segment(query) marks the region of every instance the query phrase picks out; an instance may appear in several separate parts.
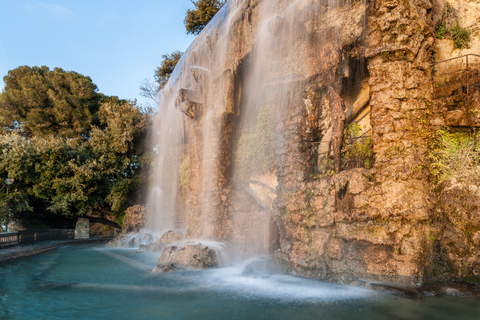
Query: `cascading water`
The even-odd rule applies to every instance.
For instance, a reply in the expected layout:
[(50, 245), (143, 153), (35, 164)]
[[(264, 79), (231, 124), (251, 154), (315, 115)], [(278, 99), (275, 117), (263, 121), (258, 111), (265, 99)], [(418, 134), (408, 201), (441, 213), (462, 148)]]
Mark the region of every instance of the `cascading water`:
[[(288, 145), (292, 128), (285, 128), (287, 122), (296, 117), (301, 118), (300, 114), (290, 114), (292, 106), (299, 103), (309, 90), (341, 92), (346, 71), (341, 50), (347, 40), (341, 34), (340, 29), (344, 23), (336, 10), (346, 1), (303, 0), (291, 1), (230, 0), (195, 40), (183, 56), (162, 93), (154, 131), (157, 158), (151, 191), (147, 227), (160, 233), (174, 228), (187, 230), (187, 238), (226, 241), (241, 255), (245, 257), (268, 253), (275, 247), (275, 227), (272, 221), (273, 200), (277, 195), (278, 169), (289, 170), (280, 155)], [(332, 123), (331, 110), (313, 111), (307, 107), (306, 113), (322, 112), (323, 123)], [(288, 189), (288, 180), (282, 188)]]
[[(200, 226), (194, 231), (190, 230), (190, 236), (205, 239), (213, 239), (218, 238), (216, 227), (217, 219), (215, 214), (221, 201), (219, 197), (219, 186), (221, 162), (221, 130), (226, 107), (225, 92), (229, 90), (228, 57), (228, 46), (230, 39), (230, 26), (244, 1), (229, 1), (196, 39), (179, 62), (167, 85), (162, 91), (157, 119), (154, 129), (158, 154), (152, 190), (161, 190), (152, 192), (149, 202), (149, 217), (146, 225), (155, 231), (162, 232), (174, 228), (188, 228), (192, 221)], [(194, 179), (198, 179), (199, 191), (197, 195), (198, 211), (182, 218), (178, 206), (179, 170), (186, 161), (196, 167), (197, 173), (189, 172)], [(186, 126), (192, 127), (193, 124), (202, 140), (197, 142), (195, 136), (188, 136), (190, 144), (195, 144), (192, 150), (187, 150), (185, 144)], [(195, 124), (189, 118), (195, 118)], [(186, 189), (186, 184), (179, 187)], [(182, 114), (181, 109), (186, 115)]]

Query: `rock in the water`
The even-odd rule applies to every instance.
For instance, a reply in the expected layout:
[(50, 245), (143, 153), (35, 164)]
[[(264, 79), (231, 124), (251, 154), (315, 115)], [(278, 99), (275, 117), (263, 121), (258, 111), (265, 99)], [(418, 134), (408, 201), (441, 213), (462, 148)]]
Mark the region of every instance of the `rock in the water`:
[(156, 239), (155, 235), (146, 230), (142, 230), (142, 231), (134, 233), (125, 234), (121, 234), (117, 236), (112, 240), (105, 245), (112, 247), (133, 248), (142, 247), (147, 244), (154, 243)]
[(155, 268), (151, 271), (154, 273), (165, 273), (177, 270), (173, 263), (168, 263), (170, 264), (160, 265), (160, 264), (154, 267)]
[(140, 245), (140, 249), (150, 252), (162, 252), (163, 250), (166, 246), (174, 244), (184, 240), (184, 231), (180, 230), (169, 230), (163, 234), (160, 239), (159, 239), (154, 242), (148, 243), (149, 244)]
[(158, 239), (156, 242), (151, 242), (153, 243), (143, 245), (143, 244), (139, 246), (139, 249), (144, 250), (148, 252), (161, 252), (165, 246), (160, 243)]
[(178, 269), (183, 269), (194, 270), (205, 269), (219, 266), (222, 261), (222, 258), (214, 248), (200, 244), (190, 243), (189, 243), (178, 246), (169, 246), (164, 249), (161, 256), (158, 261), (158, 265), (153, 270), (154, 273), (162, 273), (172, 271)]
[(159, 241), (160, 244), (166, 246), (184, 240), (185, 235), (183, 230), (167, 230), (162, 236)]
[(243, 270), (242, 275), (247, 276), (262, 276), (277, 273), (279, 272), (279, 268), (278, 268), (273, 260), (269, 257), (260, 257), (247, 261)]
[(128, 236), (127, 234), (120, 234), (116, 236), (115, 237), (115, 238), (106, 243), (106, 246), (113, 247), (120, 247), (121, 244), (125, 242)]

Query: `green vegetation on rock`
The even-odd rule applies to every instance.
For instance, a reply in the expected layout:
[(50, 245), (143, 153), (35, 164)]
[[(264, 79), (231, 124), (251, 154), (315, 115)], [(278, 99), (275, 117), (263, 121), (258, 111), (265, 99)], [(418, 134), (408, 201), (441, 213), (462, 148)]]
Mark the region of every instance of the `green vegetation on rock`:
[(274, 169), (274, 159), (273, 138), (274, 132), (273, 109), (271, 106), (263, 106), (258, 113), (254, 126), (248, 127), (243, 129), (238, 140), (237, 147), (235, 154), (236, 174), (240, 179), (244, 179), (253, 173), (264, 173)]
[(444, 24), (443, 23), (438, 27), (436, 35), (437, 40), (438, 39), (443, 39), (445, 35), (447, 32), (447, 31)]
[(166, 54), (162, 56), (163, 59), (160, 66), (156, 68), (154, 76), (155, 82), (145, 78), (140, 87), (140, 95), (146, 98), (151, 100), (157, 104), (159, 103), (158, 96), (159, 91), (164, 88), (175, 68), (181, 57), (183, 53), (179, 51), (176, 51), (169, 54)]
[(342, 167), (345, 169), (362, 167), (367, 168), (371, 168), (373, 160), (373, 149), (372, 138), (368, 136), (361, 136), (362, 128), (358, 123), (354, 123), (350, 125), (349, 124), (345, 125), (344, 137), (342, 155)]
[(432, 161), (431, 168), (431, 172), (438, 180), (438, 182), (451, 180), (455, 178), (457, 181), (472, 182), (477, 181), (480, 177), (479, 167), (480, 161), (480, 133), (476, 132), (471, 134), (464, 132), (451, 132), (446, 128), (439, 130), (438, 135), (437, 145), (433, 150), (430, 155)]
[(454, 43), (454, 48), (458, 49), (462, 49), (469, 48), (470, 38), (470, 32), (464, 28), (463, 28), (458, 24), (453, 28), (452, 27), (451, 32)]
[(458, 17), (457, 13), (455, 9), (451, 4), (447, 2), (445, 6), (443, 11), (442, 22), (439, 26), (436, 33), (436, 39), (443, 39), (446, 37), (453, 40), (455, 49), (464, 49), (469, 48), (470, 40), (470, 32), (466, 29), (460, 26)]

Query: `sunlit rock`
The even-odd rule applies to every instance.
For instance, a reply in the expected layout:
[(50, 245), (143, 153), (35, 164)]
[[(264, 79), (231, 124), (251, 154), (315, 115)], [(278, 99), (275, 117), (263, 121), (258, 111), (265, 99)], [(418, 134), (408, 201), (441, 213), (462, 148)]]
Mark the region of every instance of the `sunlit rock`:
[(185, 243), (187, 244), (169, 246), (164, 249), (161, 256), (158, 261), (158, 265), (151, 271), (155, 273), (160, 273), (182, 269), (194, 270), (211, 268), (220, 266), (224, 261), (225, 257), (217, 248), (201, 244), (202, 243)]
[(185, 231), (183, 230), (168, 230), (163, 234), (159, 240), (160, 243), (165, 246), (179, 242), (185, 239)]

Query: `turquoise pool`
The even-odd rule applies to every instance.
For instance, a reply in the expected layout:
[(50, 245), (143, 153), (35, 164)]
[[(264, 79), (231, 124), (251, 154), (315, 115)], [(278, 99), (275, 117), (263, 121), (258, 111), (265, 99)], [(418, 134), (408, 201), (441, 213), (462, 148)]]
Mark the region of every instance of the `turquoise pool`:
[(338, 319), (459, 319), (480, 319), (480, 301), (476, 298), (436, 297), (417, 299), (408, 299), (349, 286), (337, 285), (285, 275), (273, 275), (262, 277), (241, 276), (242, 266), (199, 271), (187, 271), (165, 274), (153, 274), (149, 271), (155, 266), (159, 253), (140, 253), (135, 250), (108, 248), (98, 244), (65, 247), (39, 255), (0, 264), (0, 319)]

